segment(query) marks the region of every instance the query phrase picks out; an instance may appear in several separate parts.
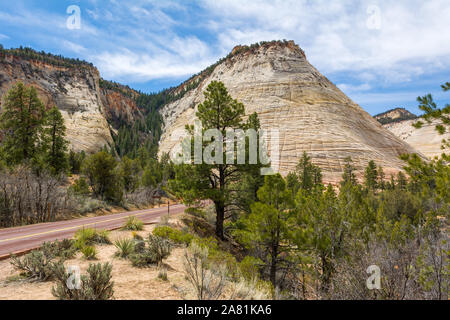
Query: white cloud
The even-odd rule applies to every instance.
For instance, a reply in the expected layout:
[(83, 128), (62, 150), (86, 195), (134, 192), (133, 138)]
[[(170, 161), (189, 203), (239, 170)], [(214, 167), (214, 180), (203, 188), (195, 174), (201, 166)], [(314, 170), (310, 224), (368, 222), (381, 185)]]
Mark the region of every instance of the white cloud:
[(196, 73), (208, 66), (211, 59), (210, 52), (206, 44), (194, 37), (184, 38), (177, 38), (168, 44), (166, 49), (153, 50), (152, 54), (138, 54), (126, 48), (121, 48), (119, 52), (110, 53), (105, 52), (96, 57), (91, 57), (94, 59), (106, 78), (113, 78), (132, 79), (138, 82), (161, 78), (172, 78), (187, 77)]
[(364, 83), (360, 85), (356, 85), (343, 83), (341, 84), (337, 84), (337, 87), (347, 94), (356, 92), (367, 91), (373, 88), (372, 87), (372, 86), (367, 83)]
[(305, 50), (310, 61), (324, 73), (345, 72), (357, 72), (382, 81), (396, 83), (411, 80), (412, 77), (450, 67), (450, 4), (448, 0), (421, 1), (417, 0), (397, 1), (380, 0), (374, 2), (380, 9), (380, 29), (371, 30), (367, 26), (368, 15), (367, 8), (373, 3), (347, 0), (339, 1), (318, 0), (314, 1), (303, 0), (293, 1), (273, 1), (257, 0), (250, 3), (237, 0), (203, 0), (202, 2), (211, 12), (216, 28), (222, 30), (219, 39), (224, 46), (228, 47), (233, 43), (245, 43), (282, 38), (293, 39)]
[[(34, 37), (53, 43), (59, 38), (59, 45), (76, 53), (97, 65), (106, 78), (125, 79), (130, 82), (188, 76), (201, 70), (229, 52), (235, 45), (280, 39), (293, 39), (304, 49), (310, 62), (326, 75), (337, 75), (344, 91), (354, 93), (364, 93), (380, 86), (387, 87), (450, 69), (450, 2), (446, 0), (400, 0), (396, 1), (384, 0), (363, 1), (353, 0), (330, 1), (326, 0), (200, 0), (194, 3), (182, 1), (136, 0), (132, 2), (89, 0), (86, 4), (79, 3), (82, 10), (82, 30), (70, 31), (65, 28), (66, 13), (51, 13), (11, 5), (9, 10), (0, 11), (0, 23), (36, 29)], [(367, 27), (368, 16), (367, 9), (373, 3), (380, 8), (380, 29), (372, 30)]]

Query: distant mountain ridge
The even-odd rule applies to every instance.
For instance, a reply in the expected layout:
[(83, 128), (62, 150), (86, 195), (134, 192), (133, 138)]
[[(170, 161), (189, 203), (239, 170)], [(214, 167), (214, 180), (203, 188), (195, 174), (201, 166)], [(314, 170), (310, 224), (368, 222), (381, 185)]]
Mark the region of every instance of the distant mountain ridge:
[(380, 122), (383, 125), (391, 123), (395, 123), (407, 120), (413, 120), (418, 118), (419, 117), (415, 115), (404, 108), (395, 108), (379, 114), (374, 116), (374, 118)]

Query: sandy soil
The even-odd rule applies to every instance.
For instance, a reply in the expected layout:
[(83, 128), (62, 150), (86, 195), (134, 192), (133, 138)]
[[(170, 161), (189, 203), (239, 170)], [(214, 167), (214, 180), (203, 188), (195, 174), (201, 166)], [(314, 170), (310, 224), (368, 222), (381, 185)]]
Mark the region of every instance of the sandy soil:
[[(168, 282), (158, 279), (158, 268), (155, 266), (141, 269), (132, 267), (130, 261), (118, 258), (114, 256), (116, 249), (114, 245), (97, 245), (98, 256), (98, 260), (94, 261), (87, 261), (82, 258), (82, 254), (78, 253), (75, 259), (69, 260), (65, 262), (65, 266), (79, 266), (83, 275), (90, 263), (102, 263), (109, 262), (113, 264), (112, 277), (114, 284), (114, 295), (115, 299), (126, 300), (148, 300), (187, 299), (191, 298), (190, 293), (189, 285), (185, 278), (183, 271), (183, 256), (186, 249), (182, 248), (176, 248), (172, 250), (171, 256), (164, 261), (167, 270)], [(33, 283), (15, 280), (13, 279), (20, 273), (13, 269), (9, 260), (0, 261), (0, 300), (42, 300), (55, 299), (51, 293), (51, 289), (55, 282)], [(113, 242), (117, 239), (122, 238), (132, 238), (132, 231), (111, 231), (110, 238)], [(137, 233), (146, 238), (153, 229), (155, 225), (146, 225), (143, 231)]]

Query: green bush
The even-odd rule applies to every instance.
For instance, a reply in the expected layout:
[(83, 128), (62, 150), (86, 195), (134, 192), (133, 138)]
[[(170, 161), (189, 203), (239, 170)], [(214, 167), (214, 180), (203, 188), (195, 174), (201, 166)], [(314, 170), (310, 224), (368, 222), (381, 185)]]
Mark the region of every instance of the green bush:
[(115, 241), (115, 245), (118, 250), (116, 253), (116, 255), (122, 258), (126, 258), (130, 256), (135, 250), (135, 241), (131, 239), (120, 239)]
[(135, 253), (129, 256), (129, 258), (133, 266), (138, 267), (146, 267), (153, 264), (157, 264), (160, 265), (162, 261), (170, 255), (171, 249), (171, 243), (166, 239), (156, 236), (150, 235), (147, 241), (148, 247), (143, 246), (139, 251), (135, 250)]
[(86, 245), (80, 249), (85, 259), (90, 260), (95, 260), (97, 255), (97, 251), (95, 247), (93, 246)]
[(63, 265), (59, 265), (55, 270), (54, 274), (57, 281), (56, 287), (52, 287), (52, 295), (61, 300), (107, 300), (112, 299), (114, 293), (113, 288), (114, 282), (111, 282), (112, 265), (107, 263), (103, 265), (99, 264), (90, 264), (87, 271), (88, 275), (82, 275), (80, 278), (80, 288), (75, 290), (68, 288), (67, 284), (70, 276), (66, 271)]
[(95, 229), (89, 228), (84, 228), (77, 230), (74, 237), (75, 239), (75, 245), (78, 249), (82, 249), (84, 246), (93, 244), (92, 243), (96, 233)]
[(159, 264), (166, 258), (170, 255), (171, 251), (171, 243), (167, 240), (163, 238), (157, 236), (149, 235), (148, 242), (148, 246), (149, 244), (148, 250), (153, 253), (154, 256), (157, 263)]
[(111, 239), (110, 241), (109, 236), (110, 232), (106, 230), (102, 230), (100, 231), (96, 231), (95, 235), (93, 239), (93, 242), (97, 244), (112, 244)]
[(142, 268), (143, 267), (147, 267), (150, 265), (155, 264), (157, 263), (155, 257), (152, 253), (147, 250), (144, 250), (143, 252), (130, 255), (129, 258), (133, 266), (136, 267)]
[(81, 249), (85, 246), (90, 246), (94, 244), (111, 244), (109, 237), (109, 231), (104, 230), (98, 231), (92, 228), (82, 228), (77, 231), (75, 235), (75, 247)]
[(153, 235), (163, 238), (168, 239), (175, 243), (189, 245), (194, 238), (195, 237), (191, 234), (175, 229), (168, 226), (157, 226), (153, 231)]
[(122, 230), (138, 231), (142, 231), (144, 226), (144, 223), (140, 220), (138, 219), (134, 216), (129, 216), (127, 219), (127, 220), (122, 228)]
[(242, 276), (247, 280), (251, 280), (259, 277), (260, 267), (261, 264), (262, 266), (262, 261), (252, 256), (246, 256), (239, 264), (239, 270)]
[(62, 260), (55, 262), (56, 255), (54, 250), (49, 250), (48, 246), (45, 250), (34, 250), (27, 254), (22, 258), (20, 258), (14, 255), (11, 256), (11, 263), (14, 268), (21, 271), (21, 275), (31, 281), (48, 281), (53, 279), (54, 273), (54, 269), (59, 265), (64, 265)]
[(218, 265), (222, 265), (224, 266), (228, 276), (236, 279), (239, 277), (239, 273), (238, 264), (235, 257), (231, 253), (221, 250), (219, 247), (218, 241), (213, 237), (203, 238), (197, 237), (193, 239), (192, 244), (194, 244), (201, 248), (206, 249), (208, 253), (208, 266)]
[(39, 250), (43, 252), (45, 256), (49, 256), (58, 257), (64, 260), (70, 259), (74, 257), (77, 250), (74, 245), (74, 240), (68, 239), (63, 239), (62, 241), (44, 242)]
[(203, 209), (190, 207), (185, 210), (186, 215), (187, 214), (189, 214), (197, 217), (204, 218), (205, 218), (205, 213)]
[(82, 177), (78, 179), (75, 182), (69, 189), (73, 194), (80, 196), (87, 196), (91, 193), (90, 192), (89, 186), (86, 180)]

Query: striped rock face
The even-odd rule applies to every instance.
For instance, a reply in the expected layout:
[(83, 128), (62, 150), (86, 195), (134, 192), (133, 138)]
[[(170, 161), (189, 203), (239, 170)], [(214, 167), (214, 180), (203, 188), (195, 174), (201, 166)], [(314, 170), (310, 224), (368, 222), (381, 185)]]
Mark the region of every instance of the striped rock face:
[(40, 62), (27, 60), (11, 56), (0, 60), (0, 97), (4, 94), (15, 84), (20, 81), (29, 86), (33, 86), (37, 89), (39, 96), (47, 109), (57, 105), (65, 121), (66, 131), (66, 137), (70, 144), (70, 148), (76, 151), (96, 152), (105, 146), (113, 146), (113, 141), (100, 97), (99, 83), (99, 74), (96, 68), (74, 68), (58, 67)]
[(389, 130), (401, 139), (426, 156), (431, 159), (438, 157), (444, 152), (448, 153), (448, 150), (442, 150), (442, 139), (446, 140), (450, 139), (450, 133), (448, 132), (441, 136), (436, 130), (436, 125), (440, 124), (437, 120), (429, 124), (425, 122), (422, 128), (417, 129), (412, 126), (417, 121), (413, 120), (406, 120), (401, 122), (385, 124), (383, 127)]
[[(224, 83), (232, 97), (244, 103), (247, 114), (257, 113), (263, 129), (267, 130), (274, 129), (279, 131), (279, 146), (280, 154), (278, 158), (272, 157), (272, 163), (279, 167), (279, 172), (284, 175), (294, 170), (302, 154), (306, 151), (314, 163), (322, 168), (325, 183), (337, 183), (342, 177), (345, 157), (351, 157), (360, 176), (369, 161), (373, 160), (384, 168), (387, 175), (400, 171), (404, 163), (398, 158), (401, 154), (418, 152), (388, 130), (387, 130), (360, 107), (351, 100), (308, 62), (303, 51), (292, 42), (284, 43), (267, 43), (257, 48), (241, 51), (216, 66), (213, 72), (201, 82), (197, 88), (188, 92), (180, 99), (164, 107), (160, 111), (165, 121), (164, 133), (160, 142), (160, 154), (171, 152), (179, 146), (185, 124), (193, 124), (197, 107), (204, 99), (203, 92), (211, 81), (216, 80)], [(272, 141), (268, 138), (269, 152)], [(195, 78), (190, 81), (199, 81)]]

